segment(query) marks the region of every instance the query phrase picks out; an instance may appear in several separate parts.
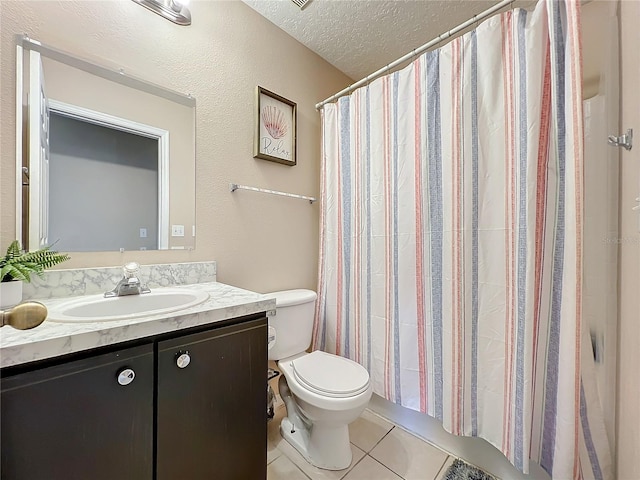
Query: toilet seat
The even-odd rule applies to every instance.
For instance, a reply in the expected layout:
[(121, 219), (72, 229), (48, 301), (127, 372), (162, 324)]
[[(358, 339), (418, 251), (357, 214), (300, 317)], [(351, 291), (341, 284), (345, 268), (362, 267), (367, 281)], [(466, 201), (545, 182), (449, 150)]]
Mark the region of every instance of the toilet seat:
[(315, 351), (291, 361), (293, 374), (296, 380), (307, 389), (319, 395), (335, 398), (346, 398), (356, 396), (366, 391), (369, 387), (369, 374), (363, 366), (349, 359), (319, 351)]

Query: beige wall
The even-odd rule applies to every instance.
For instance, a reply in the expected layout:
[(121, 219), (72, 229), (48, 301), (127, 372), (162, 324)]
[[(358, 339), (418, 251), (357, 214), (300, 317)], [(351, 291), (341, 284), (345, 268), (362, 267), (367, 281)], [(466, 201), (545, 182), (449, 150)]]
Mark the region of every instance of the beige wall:
[[(638, 213), (631, 210), (637, 204), (634, 199), (640, 194), (640, 143), (636, 135), (635, 145), (630, 152), (622, 150), (621, 157), (620, 223), (620, 292), (618, 396), (618, 414), (617, 469), (619, 480), (640, 480), (640, 293), (640, 241)], [(621, 132), (632, 127), (636, 134), (640, 133), (640, 0), (621, 0), (620, 4), (621, 34)]]
[[(101, 64), (125, 71), (177, 91), (193, 94), (197, 98), (196, 130), (196, 247), (194, 251), (158, 251), (114, 253), (75, 254), (65, 267), (116, 265), (135, 259), (143, 264), (184, 261), (217, 260), (220, 281), (259, 291), (298, 287), (316, 288), (318, 237), (318, 204), (242, 191), (231, 194), (228, 188), (230, 182), (317, 196), (319, 188), (320, 118), (314, 107), (316, 103), (346, 86), (351, 80), (239, 1), (195, 1), (190, 5), (194, 24), (189, 27), (177, 26), (128, 0), (109, 1), (0, 1), (0, 249), (4, 249), (15, 236), (15, 33), (25, 33), (49, 45)], [(291, 167), (252, 158), (255, 85), (260, 85), (298, 103), (298, 166)]]

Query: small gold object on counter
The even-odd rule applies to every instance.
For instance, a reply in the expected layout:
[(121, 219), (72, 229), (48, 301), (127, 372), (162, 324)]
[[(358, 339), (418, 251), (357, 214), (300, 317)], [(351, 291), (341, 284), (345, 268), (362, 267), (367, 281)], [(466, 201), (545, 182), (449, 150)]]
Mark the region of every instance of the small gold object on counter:
[(28, 301), (17, 305), (11, 309), (6, 311), (0, 311), (0, 327), (8, 325), (20, 330), (27, 330), (38, 326), (46, 319), (48, 311), (46, 307), (41, 303), (32, 301)]

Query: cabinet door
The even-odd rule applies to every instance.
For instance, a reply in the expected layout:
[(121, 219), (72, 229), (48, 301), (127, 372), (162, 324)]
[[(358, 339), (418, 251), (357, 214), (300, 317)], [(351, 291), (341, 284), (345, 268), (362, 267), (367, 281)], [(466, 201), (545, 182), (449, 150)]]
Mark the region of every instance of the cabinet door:
[[(258, 320), (164, 341), (158, 343), (157, 454), (157, 480), (235, 480), (258, 480), (266, 478), (266, 374), (267, 364), (266, 317)], [(180, 361), (183, 368), (178, 367), (179, 355), (188, 355), (190, 363), (184, 367), (185, 356)]]
[[(7, 480), (151, 480), (153, 471), (153, 346), (150, 344), (91, 357), (3, 378), (0, 382), (0, 421), (1, 479)], [(130, 368), (135, 374), (131, 382), (131, 374), (118, 379), (119, 373)]]

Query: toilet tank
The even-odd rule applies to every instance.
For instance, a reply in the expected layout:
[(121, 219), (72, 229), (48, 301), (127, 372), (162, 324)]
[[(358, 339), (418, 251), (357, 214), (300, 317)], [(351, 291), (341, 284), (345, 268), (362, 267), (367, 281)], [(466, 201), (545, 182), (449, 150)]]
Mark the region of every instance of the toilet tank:
[(269, 360), (280, 360), (304, 352), (311, 345), (315, 308), (316, 292), (309, 290), (297, 289), (268, 293), (264, 296), (276, 299), (276, 314), (268, 317), (269, 326), (274, 328), (276, 337), (274, 346), (268, 350), (268, 356)]

